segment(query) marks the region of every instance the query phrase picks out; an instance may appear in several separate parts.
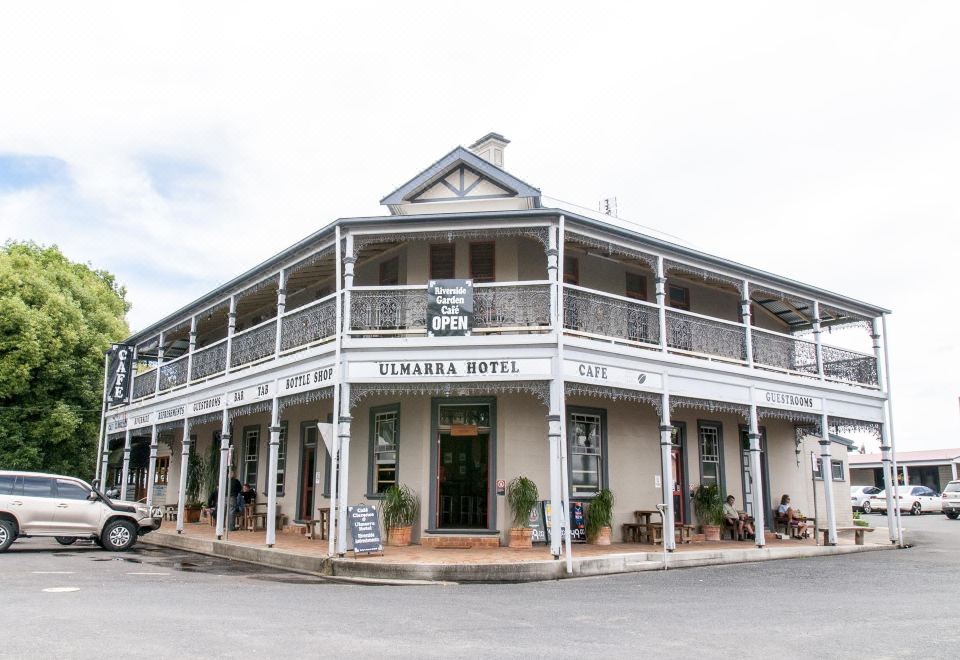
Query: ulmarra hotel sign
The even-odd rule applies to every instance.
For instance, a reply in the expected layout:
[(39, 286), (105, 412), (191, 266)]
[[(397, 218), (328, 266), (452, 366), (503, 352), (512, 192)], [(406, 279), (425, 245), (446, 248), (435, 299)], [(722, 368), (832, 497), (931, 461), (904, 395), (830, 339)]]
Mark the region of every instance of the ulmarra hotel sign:
[(547, 358), (517, 358), (513, 359), (427, 360), (381, 361), (361, 361), (348, 363), (348, 379), (362, 382), (385, 379), (394, 380), (426, 380), (435, 379), (444, 380), (457, 379), (464, 380), (493, 378), (501, 380), (520, 379), (550, 379), (551, 360)]
[(470, 336), (473, 318), (473, 280), (468, 279), (429, 280), (427, 291), (427, 336)]

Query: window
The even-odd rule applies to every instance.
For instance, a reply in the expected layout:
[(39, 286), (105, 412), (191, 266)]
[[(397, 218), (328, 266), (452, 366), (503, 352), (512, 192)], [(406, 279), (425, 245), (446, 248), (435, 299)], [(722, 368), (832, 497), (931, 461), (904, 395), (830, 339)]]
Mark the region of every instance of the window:
[[(843, 462), (842, 460), (832, 459), (831, 464), (832, 481), (845, 481), (844, 475)], [(821, 480), (823, 479), (821, 469), (822, 460), (820, 456), (817, 456), (817, 467), (813, 472), (814, 479)]]
[(382, 496), (391, 486), (397, 484), (398, 471), (399, 405), (373, 408), (370, 413), (371, 442), (368, 490), (370, 497)]
[(668, 286), (668, 306), (678, 309), (690, 311), (690, 292), (689, 288), (672, 284)]
[(700, 483), (705, 486), (715, 485), (723, 492), (721, 461), (721, 451), (722, 437), (720, 424), (702, 423), (698, 427), (700, 463)]
[(256, 490), (257, 483), (259, 456), (260, 434), (260, 426), (244, 427), (243, 436), (243, 454), (241, 470), (242, 474), (242, 484), (249, 484)]
[(563, 272), (563, 282), (567, 284), (579, 285), (579, 262), (577, 257), (564, 255)]
[(279, 441), (277, 457), (277, 472), (276, 489), (278, 497), (283, 497), (285, 490), (285, 472), (287, 448), (288, 422), (284, 421), (280, 425)]
[(19, 484), (21, 492), (17, 494), (17, 488), (14, 489), (14, 495), (18, 494), (27, 497), (52, 497), (52, 480), (44, 477), (22, 477)]
[(572, 498), (593, 496), (605, 486), (605, 467), (604, 460), (606, 439), (605, 434), (605, 411), (592, 409), (571, 409), (569, 418), (570, 492)]
[(399, 257), (394, 257), (381, 263), (379, 267), (379, 286), (393, 286), (399, 284)]
[(170, 456), (165, 456), (163, 457), (157, 457), (156, 461), (155, 476), (155, 485), (167, 485), (168, 483)]
[(625, 295), (629, 298), (646, 301), (647, 299), (646, 277), (636, 273), (627, 272), (625, 276)]
[(80, 500), (85, 500), (90, 492), (78, 483), (61, 479), (57, 479), (57, 496), (59, 499)]
[(430, 244), (430, 279), (451, 279), (455, 277), (455, 243), (446, 243), (442, 244)]
[(12, 493), (13, 487), (14, 479), (13, 475), (0, 475), (0, 495), (8, 495)]
[(495, 279), (495, 242), (470, 243), (470, 269), (471, 277), (475, 283), (493, 282)]

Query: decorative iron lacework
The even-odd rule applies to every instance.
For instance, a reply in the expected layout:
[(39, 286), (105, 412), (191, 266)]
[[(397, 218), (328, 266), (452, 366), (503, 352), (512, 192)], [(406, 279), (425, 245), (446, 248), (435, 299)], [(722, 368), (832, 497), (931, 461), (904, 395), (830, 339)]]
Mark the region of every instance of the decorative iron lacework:
[(125, 432), (120, 433), (116, 433), (108, 434), (107, 437), (108, 442), (120, 440), (125, 440)]
[(845, 418), (832, 417), (828, 419), (828, 424), (831, 431), (836, 434), (860, 432), (871, 434), (879, 442), (882, 438), (882, 424), (877, 422), (870, 422)]
[(230, 367), (240, 366), (266, 357), (275, 353), (277, 325), (275, 319), (259, 327), (234, 336), (232, 342)]
[(223, 342), (216, 345), (202, 348), (194, 352), (192, 362), (192, 367), (191, 380), (201, 379), (224, 371), (226, 363), (227, 343)]
[(796, 297), (777, 290), (771, 287), (767, 287), (759, 285), (755, 285), (751, 283), (750, 291), (752, 296), (767, 296), (791, 305), (799, 310), (801, 314), (811, 317), (813, 316), (812, 309), (812, 301)]
[(232, 409), (228, 409), (228, 419), (231, 421), (239, 416), (250, 415), (272, 411), (272, 400), (265, 400), (241, 406)]
[(656, 272), (656, 266), (657, 256), (622, 246), (611, 242), (593, 238), (572, 232), (565, 232), (565, 240), (590, 248), (598, 249), (604, 252), (609, 256), (617, 255), (638, 260), (646, 264), (652, 271)]
[(284, 409), (291, 406), (305, 404), (327, 399), (333, 399), (334, 393), (333, 385), (322, 388), (279, 398), (279, 410), (281, 414)]
[(350, 298), (351, 330), (409, 329), (426, 330), (426, 300), (425, 289), (390, 289), (388, 290), (354, 291)]
[(872, 322), (869, 318), (825, 304), (820, 304), (821, 317), (826, 313), (838, 320), (830, 323), (830, 327), (850, 327), (860, 325), (864, 327), (868, 333), (872, 333)]
[(800, 372), (814, 376), (817, 375), (816, 345), (812, 342), (798, 338), (769, 334), (755, 330), (752, 334), (753, 361), (759, 366), (770, 366), (782, 369)]
[(850, 382), (871, 386), (878, 386), (879, 382), (878, 377), (877, 362), (875, 357), (838, 348), (832, 346), (822, 345), (824, 375), (829, 378), (834, 378)]
[(165, 339), (169, 338), (169, 336), (179, 332), (185, 329), (189, 330), (190, 325), (192, 320), (188, 317), (183, 319), (175, 325), (165, 329), (164, 331)]
[(757, 412), (758, 419), (779, 419), (793, 422), (799, 426), (814, 426), (819, 430), (820, 418), (817, 414), (804, 412), (764, 407), (758, 407)]
[(563, 293), (564, 327), (573, 330), (656, 345), (660, 344), (660, 333), (658, 309), (629, 301), (573, 289), (565, 289)]
[(186, 426), (188, 433), (190, 426), (190, 420), (184, 420), (175, 420), (161, 423), (157, 425), (157, 429), (158, 433), (164, 431), (184, 428)]
[(183, 356), (175, 361), (161, 365), (160, 370), (160, 391), (163, 391), (186, 384), (187, 380), (187, 364), (188, 360), (187, 356)]
[(190, 426), (197, 426), (216, 421), (222, 422), (223, 410), (218, 411), (212, 411), (194, 417), (190, 417)]
[(208, 320), (211, 318), (222, 309), (229, 308), (230, 303), (229, 298), (225, 298), (211, 307), (204, 310), (197, 315), (197, 320)]
[(156, 373), (155, 368), (141, 374), (137, 374), (134, 379), (132, 398), (138, 399), (155, 393), (156, 387)]
[(329, 246), (293, 264), (286, 269), (287, 278), (302, 269), (310, 266), (322, 260), (334, 255), (335, 249), (335, 243), (331, 243)]
[(332, 298), (330, 300), (302, 309), (293, 311), (282, 319), (280, 347), (282, 351), (312, 343), (336, 334), (336, 299)]
[(474, 328), (484, 328), (522, 326), (536, 326), (541, 327), (550, 325), (550, 285), (530, 285), (526, 286), (480, 287), (474, 289)]
[(235, 295), (236, 300), (238, 301), (244, 297), (254, 294), (265, 288), (272, 286), (279, 286), (279, 273), (278, 273), (268, 278), (260, 281), (243, 290)]
[(486, 383), (481, 382), (405, 383), (381, 383), (355, 384), (351, 386), (350, 399), (351, 409), (358, 405), (363, 399), (369, 396), (466, 396), (520, 394), (529, 394), (535, 397), (545, 406), (549, 406), (549, 381), (502, 381)]
[(518, 236), (532, 239), (538, 242), (547, 250), (549, 242), (549, 232), (547, 227), (507, 227), (503, 228), (488, 228), (466, 229), (426, 232), (416, 232), (378, 235), (359, 235), (354, 238), (353, 258), (358, 257), (362, 249), (368, 245), (389, 242), (394, 242), (398, 243), (416, 241), (438, 242), (442, 241), (451, 242), (458, 239), (477, 240), (489, 240), (497, 238)]
[(746, 329), (742, 326), (732, 325), (718, 321), (685, 314), (678, 310), (666, 309), (667, 346), (671, 348), (718, 356), (735, 360), (746, 360)]
[(707, 281), (723, 284), (727, 284), (732, 286), (743, 295), (743, 284), (742, 280), (734, 278), (693, 266), (670, 260), (664, 260), (664, 270), (669, 278), (669, 271), (680, 272), (695, 276)]
[(735, 414), (744, 419), (749, 419), (749, 412), (750, 408), (748, 405), (696, 398), (677, 396), (670, 396), (670, 403), (671, 413), (674, 409), (681, 408), (687, 408), (703, 410), (713, 413), (726, 413)]
[(615, 401), (631, 401), (651, 405), (656, 411), (658, 416), (662, 416), (662, 396), (655, 393), (623, 389), (614, 387), (572, 382), (566, 382), (565, 387), (565, 397), (579, 396), (604, 399)]

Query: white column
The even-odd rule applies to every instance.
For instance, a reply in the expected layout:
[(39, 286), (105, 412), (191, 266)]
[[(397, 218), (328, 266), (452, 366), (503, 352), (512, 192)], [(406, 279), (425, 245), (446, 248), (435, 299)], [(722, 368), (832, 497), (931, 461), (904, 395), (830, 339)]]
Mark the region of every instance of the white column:
[(237, 314), (236, 311), (236, 296), (232, 295), (229, 302), (228, 323), (227, 339), (225, 365), (225, 373), (229, 373), (231, 369), (232, 351), (233, 337), (235, 333), (236, 321)]
[(904, 486), (910, 485), (908, 466), (904, 464), (901, 468), (903, 475)]
[(673, 427), (671, 422), (670, 403), (670, 398), (668, 386), (668, 376), (664, 374), (664, 390), (661, 401), (660, 439), (661, 459), (661, 481), (663, 502), (665, 506), (662, 523), (663, 539), (664, 547), (671, 552), (675, 549), (675, 513), (673, 501), (673, 496), (675, 476), (672, 471), (672, 437)]
[(817, 368), (818, 375), (821, 380), (825, 379), (825, 372), (823, 355), (822, 336), (822, 328), (818, 301), (813, 301), (813, 314), (812, 325), (814, 334)]
[(328, 556), (333, 556), (336, 552), (339, 527), (337, 523), (338, 515), (339, 455), (339, 423), (342, 375), (342, 365), (341, 360), (344, 332), (342, 290), (342, 252), (340, 226), (335, 227), (335, 286), (336, 290), (335, 303), (336, 319), (335, 342), (335, 360), (334, 365), (335, 373), (333, 385), (334, 389), (332, 420), (334, 436), (330, 453), (331, 461), (329, 530), (328, 531)]
[[(103, 488), (103, 483), (100, 476), (100, 469), (104, 446), (106, 442), (105, 429), (105, 419), (107, 412), (107, 396), (108, 376), (109, 360), (110, 350), (104, 353), (104, 376), (100, 424), (98, 436), (98, 444), (95, 456), (94, 475), (94, 481), (99, 481), (99, 487)], [(132, 380), (129, 385), (132, 393)], [(132, 379), (132, 373), (129, 377)]]
[(664, 260), (662, 256), (658, 256), (656, 263), (656, 276), (655, 280), (656, 292), (656, 298), (658, 309), (660, 337), (661, 350), (666, 353), (668, 349), (667, 334), (666, 311), (666, 280), (664, 266)]
[(546, 250), (548, 278), (550, 282), (550, 309), (551, 327), (554, 332), (561, 332), (563, 327), (562, 322), (562, 279), (559, 275), (559, 269), (558, 260), (559, 252), (556, 246), (556, 234), (552, 226), (548, 230), (548, 249)]
[(196, 349), (197, 331), (197, 317), (192, 315), (189, 336), (189, 341), (187, 363), (187, 382), (189, 383), (193, 378), (193, 365), (194, 353)]
[(123, 455), (123, 459), (121, 483), (121, 500), (126, 500), (128, 487), (127, 486), (129, 471), (129, 467), (132, 433), (128, 425), (128, 427), (125, 433), (125, 439)]
[(888, 532), (891, 543), (896, 543), (898, 539), (896, 525), (896, 517), (894, 513), (894, 489), (893, 484), (896, 478), (892, 474), (892, 467), (889, 442), (889, 430), (887, 424), (881, 425), (881, 446), (883, 478), (884, 482), (883, 486), (886, 499), (887, 511)]
[(158, 448), (158, 434), (156, 424), (151, 427), (151, 439), (149, 451), (149, 459), (147, 483), (147, 488), (146, 503), (148, 507), (153, 507), (154, 485), (156, 473), (156, 464)]
[(189, 420), (185, 418), (183, 430), (180, 477), (177, 510), (177, 520), (176, 529), (178, 534), (182, 533), (184, 524), (186, 491), (189, 459), (191, 443), (189, 431)]
[[(229, 410), (224, 407), (221, 428), (220, 453), (217, 493), (218, 493), (217, 504), (216, 534), (218, 539), (222, 539), (225, 533), (225, 529), (229, 522), (227, 507), (235, 504), (229, 503), (228, 488), (228, 473), (230, 458), (230, 443), (231, 439)], [(224, 404), (226, 405), (227, 398), (224, 394)]]
[(351, 420), (349, 413), (349, 397), (350, 383), (343, 383), (341, 387), (343, 391), (341, 395), (341, 412), (339, 419), (338, 439), (340, 464), (339, 475), (338, 548), (338, 553), (342, 555), (346, 552), (348, 530), (347, 509), (349, 502), (349, 491), (348, 487)]
[(553, 372), (550, 387), (549, 411), (547, 416), (548, 430), (548, 460), (550, 483), (550, 500), (551, 512), (550, 521), (543, 521), (550, 528), (550, 550), (554, 559), (559, 559), (562, 551), (561, 531), (563, 522), (564, 500), (561, 474), (564, 467), (561, 449), (562, 425), (562, 416), (564, 389), (563, 364), (560, 355), (559, 344), (563, 330), (562, 298), (562, 280), (559, 267), (559, 256), (560, 252), (557, 248), (557, 234), (554, 227), (549, 227), (548, 232), (547, 267), (551, 294), (551, 325), (558, 341), (557, 351), (551, 363)]
[(154, 397), (160, 394), (161, 370), (164, 359), (164, 352), (165, 333), (161, 332), (158, 339), (157, 364), (155, 374), (155, 382)]
[(825, 411), (821, 417), (821, 436), (820, 440), (821, 456), (821, 474), (823, 478), (823, 487), (827, 519), (828, 545), (837, 545), (836, 519), (832, 483), (832, 455), (830, 446), (828, 416)]
[[(266, 541), (267, 547), (273, 547), (276, 541), (277, 476), (277, 472), (281, 427), (279, 422), (280, 404), (278, 397), (274, 397), (272, 403), (272, 413), (271, 417), (268, 470), (267, 499)], [(277, 391), (276, 385), (272, 390)], [(314, 517), (311, 511), (310, 518)]]
[[(557, 407), (560, 417), (558, 446), (559, 450), (560, 496), (560, 507), (556, 510), (552, 508), (552, 518), (556, 515), (560, 515), (560, 521), (569, 520), (569, 506), (570, 484), (569, 466), (567, 460), (567, 432), (565, 400), (565, 387), (562, 378), (557, 400)], [(565, 247), (565, 215), (559, 215), (558, 220), (557, 240), (559, 269), (558, 282), (562, 282), (562, 269), (564, 261)], [(557, 334), (557, 347), (556, 358), (558, 362), (558, 373), (563, 374), (562, 367), (564, 363), (564, 336), (562, 324), (560, 322)], [(566, 568), (568, 574), (573, 573), (572, 541), (570, 529), (563, 540)], [(559, 310), (562, 306), (562, 298), (558, 298), (558, 314), (563, 313)]]
[(279, 282), (277, 298), (276, 330), (275, 345), (275, 356), (278, 358), (281, 350), (282, 328), (282, 323), (285, 309), (287, 274), (286, 269), (281, 269), (279, 276)]
[(752, 316), (749, 283), (746, 279), (742, 281), (743, 292), (743, 298), (741, 301), (741, 321), (745, 327), (745, 350), (748, 367), (753, 368), (754, 364), (752, 337)]
[[(748, 434), (749, 444), (750, 474), (752, 485), (753, 500), (755, 541), (758, 548), (763, 548), (765, 544), (765, 508), (768, 504), (764, 499), (761, 458), (761, 435), (759, 431), (759, 424), (756, 404), (751, 404), (749, 415), (749, 430)], [(755, 400), (753, 389), (751, 387), (751, 400)]]

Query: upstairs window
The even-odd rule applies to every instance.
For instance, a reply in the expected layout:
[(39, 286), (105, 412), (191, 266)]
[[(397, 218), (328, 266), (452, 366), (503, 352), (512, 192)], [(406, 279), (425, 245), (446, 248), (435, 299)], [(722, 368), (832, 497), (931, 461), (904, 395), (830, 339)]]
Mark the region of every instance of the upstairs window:
[(563, 272), (563, 282), (566, 284), (579, 285), (579, 261), (576, 257), (564, 255)]
[(627, 272), (625, 276), (625, 293), (626, 297), (638, 300), (647, 301), (647, 295), (646, 276), (635, 273)]
[(470, 243), (470, 274), (475, 283), (493, 282), (495, 279), (495, 242)]
[(399, 284), (399, 261), (398, 257), (394, 257), (381, 263), (379, 267), (379, 286), (394, 286)]
[(430, 244), (430, 279), (453, 279), (455, 276), (455, 243)]
[(668, 288), (668, 306), (678, 309), (690, 311), (690, 292), (689, 288), (671, 284)]

